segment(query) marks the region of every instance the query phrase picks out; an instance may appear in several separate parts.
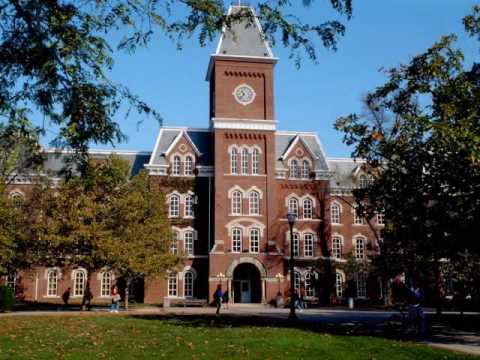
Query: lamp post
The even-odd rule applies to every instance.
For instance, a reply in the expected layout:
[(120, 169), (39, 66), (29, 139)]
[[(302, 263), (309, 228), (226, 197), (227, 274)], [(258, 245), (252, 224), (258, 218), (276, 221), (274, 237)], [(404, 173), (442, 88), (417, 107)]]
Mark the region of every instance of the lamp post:
[(297, 318), (295, 313), (294, 292), (294, 247), (293, 232), (293, 228), (296, 218), (296, 214), (292, 213), (288, 213), (287, 218), (290, 230), (290, 257), (289, 261), (290, 279), (290, 311), (288, 319), (291, 320), (296, 320)]

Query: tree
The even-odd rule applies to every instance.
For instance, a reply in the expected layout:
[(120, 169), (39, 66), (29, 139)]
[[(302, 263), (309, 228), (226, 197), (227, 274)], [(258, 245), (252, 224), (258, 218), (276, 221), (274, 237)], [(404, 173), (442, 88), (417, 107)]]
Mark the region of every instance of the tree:
[[(454, 263), (461, 253), (479, 254), (480, 247), (474, 236), (479, 232), (480, 215), (480, 64), (465, 65), (462, 52), (454, 47), (456, 35), (443, 37), (424, 53), (414, 57), (409, 63), (387, 71), (389, 79), (385, 85), (379, 87), (365, 98), (365, 113), (360, 115), (354, 114), (337, 119), (335, 127), (344, 133), (344, 143), (355, 146), (352, 156), (365, 159), (374, 180), (367, 188), (355, 190), (355, 195), (361, 206), (361, 210), (367, 218), (383, 208), (387, 221), (381, 245), (382, 262), (391, 272), (405, 271), (410, 278), (431, 269), (435, 278), (436, 296), (440, 295), (440, 259), (448, 259)], [(480, 35), (480, 6), (475, 6), (471, 15), (464, 19), (465, 29), (471, 37)]]
[[(210, 41), (225, 27), (246, 18), (253, 22), (253, 15), (247, 10), (228, 15), (221, 0), (144, 0), (122, 1), (91, 0), (81, 1), (55, 0), (0, 0), (0, 121), (7, 119), (13, 123), (32, 122), (30, 115), (43, 116), (45, 120), (59, 127), (59, 133), (54, 142), (54, 146), (73, 148), (83, 164), (90, 143), (107, 143), (122, 141), (125, 137), (115, 119), (121, 109), (134, 110), (161, 120), (159, 113), (123, 86), (109, 80), (107, 74), (114, 64), (113, 58), (115, 49), (133, 53), (138, 46), (147, 46), (154, 31), (160, 31), (181, 45), (183, 38), (198, 35), (199, 42), (203, 46)], [(257, 6), (258, 17), (262, 23), (267, 38), (272, 43), (279, 41), (291, 49), (292, 56), (299, 65), (303, 50), (312, 61), (317, 59), (315, 44), (318, 38), (325, 48), (336, 49), (338, 38), (344, 34), (344, 25), (336, 20), (310, 24), (304, 23), (290, 14), (290, 2), (281, 0), (259, 2)], [(349, 19), (352, 13), (351, 0), (330, 0), (332, 8)], [(121, 41), (116, 46), (110, 42), (112, 32), (121, 35)], [(313, 7), (314, 0), (303, 0), (303, 5)]]

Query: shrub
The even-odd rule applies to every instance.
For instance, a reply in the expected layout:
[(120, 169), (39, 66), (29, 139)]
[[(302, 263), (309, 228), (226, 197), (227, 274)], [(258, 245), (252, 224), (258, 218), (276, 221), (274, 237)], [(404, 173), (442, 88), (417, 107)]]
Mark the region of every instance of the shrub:
[(0, 286), (0, 312), (3, 312), (11, 310), (14, 304), (15, 300), (14, 294), (12, 290), (9, 287), (5, 286)]

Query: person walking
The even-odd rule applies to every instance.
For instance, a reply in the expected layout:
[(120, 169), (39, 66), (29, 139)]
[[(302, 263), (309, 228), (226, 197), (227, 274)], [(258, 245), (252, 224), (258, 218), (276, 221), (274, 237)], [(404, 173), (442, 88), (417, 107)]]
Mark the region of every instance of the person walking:
[(62, 295), (62, 299), (64, 303), (65, 307), (67, 307), (69, 302), (71, 290), (70, 286)]
[(222, 294), (223, 296), (221, 284), (220, 283), (217, 287), (217, 288), (213, 295), (214, 300), (217, 308), (216, 311), (216, 315), (219, 315), (222, 301)]
[(111, 301), (110, 310), (108, 311), (118, 313), (119, 305), (119, 303), (121, 299), (121, 297), (119, 293), (118, 288), (116, 285), (114, 285), (111, 290)]

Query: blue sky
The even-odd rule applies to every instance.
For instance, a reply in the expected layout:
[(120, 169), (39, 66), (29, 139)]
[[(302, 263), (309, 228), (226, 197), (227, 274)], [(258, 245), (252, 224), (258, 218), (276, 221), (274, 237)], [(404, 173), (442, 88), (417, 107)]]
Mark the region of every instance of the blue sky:
[[(349, 156), (350, 150), (341, 142), (342, 136), (331, 127), (337, 117), (361, 110), (360, 96), (386, 81), (384, 74), (378, 70), (407, 62), (413, 56), (425, 50), (441, 36), (452, 32), (460, 35), (459, 46), (464, 50), (468, 60), (478, 59), (478, 43), (465, 37), (462, 31), (461, 18), (469, 12), (476, 1), (463, 0), (353, 0), (354, 12), (353, 19), (346, 23), (347, 30), (345, 36), (340, 39), (337, 52), (326, 51), (318, 44), (318, 64), (314, 64), (305, 57), (300, 69), (296, 69), (292, 60), (288, 59), (289, 52), (279, 44), (273, 48), (274, 54), (280, 58), (275, 70), (275, 110), (279, 130), (317, 131), (328, 157)], [(127, 86), (144, 100), (155, 107), (163, 116), (165, 125), (179, 126), (208, 127), (208, 83), (204, 80), (210, 54), (214, 51), (217, 40), (202, 48), (195, 37), (184, 41), (183, 50), (178, 51), (173, 43), (158, 33), (153, 39), (149, 47), (138, 51), (134, 55), (118, 54), (111, 78)], [(133, 113), (128, 120), (119, 117), (121, 128), (128, 137), (128, 142), (116, 145), (117, 149), (141, 150), (152, 151), (159, 125), (154, 119), (147, 119), (137, 127), (138, 117)], [(293, 11), (308, 22), (317, 23), (330, 19), (334, 16), (326, 1), (316, 0), (309, 10), (302, 8), (300, 0), (293, 0), (294, 6)]]

